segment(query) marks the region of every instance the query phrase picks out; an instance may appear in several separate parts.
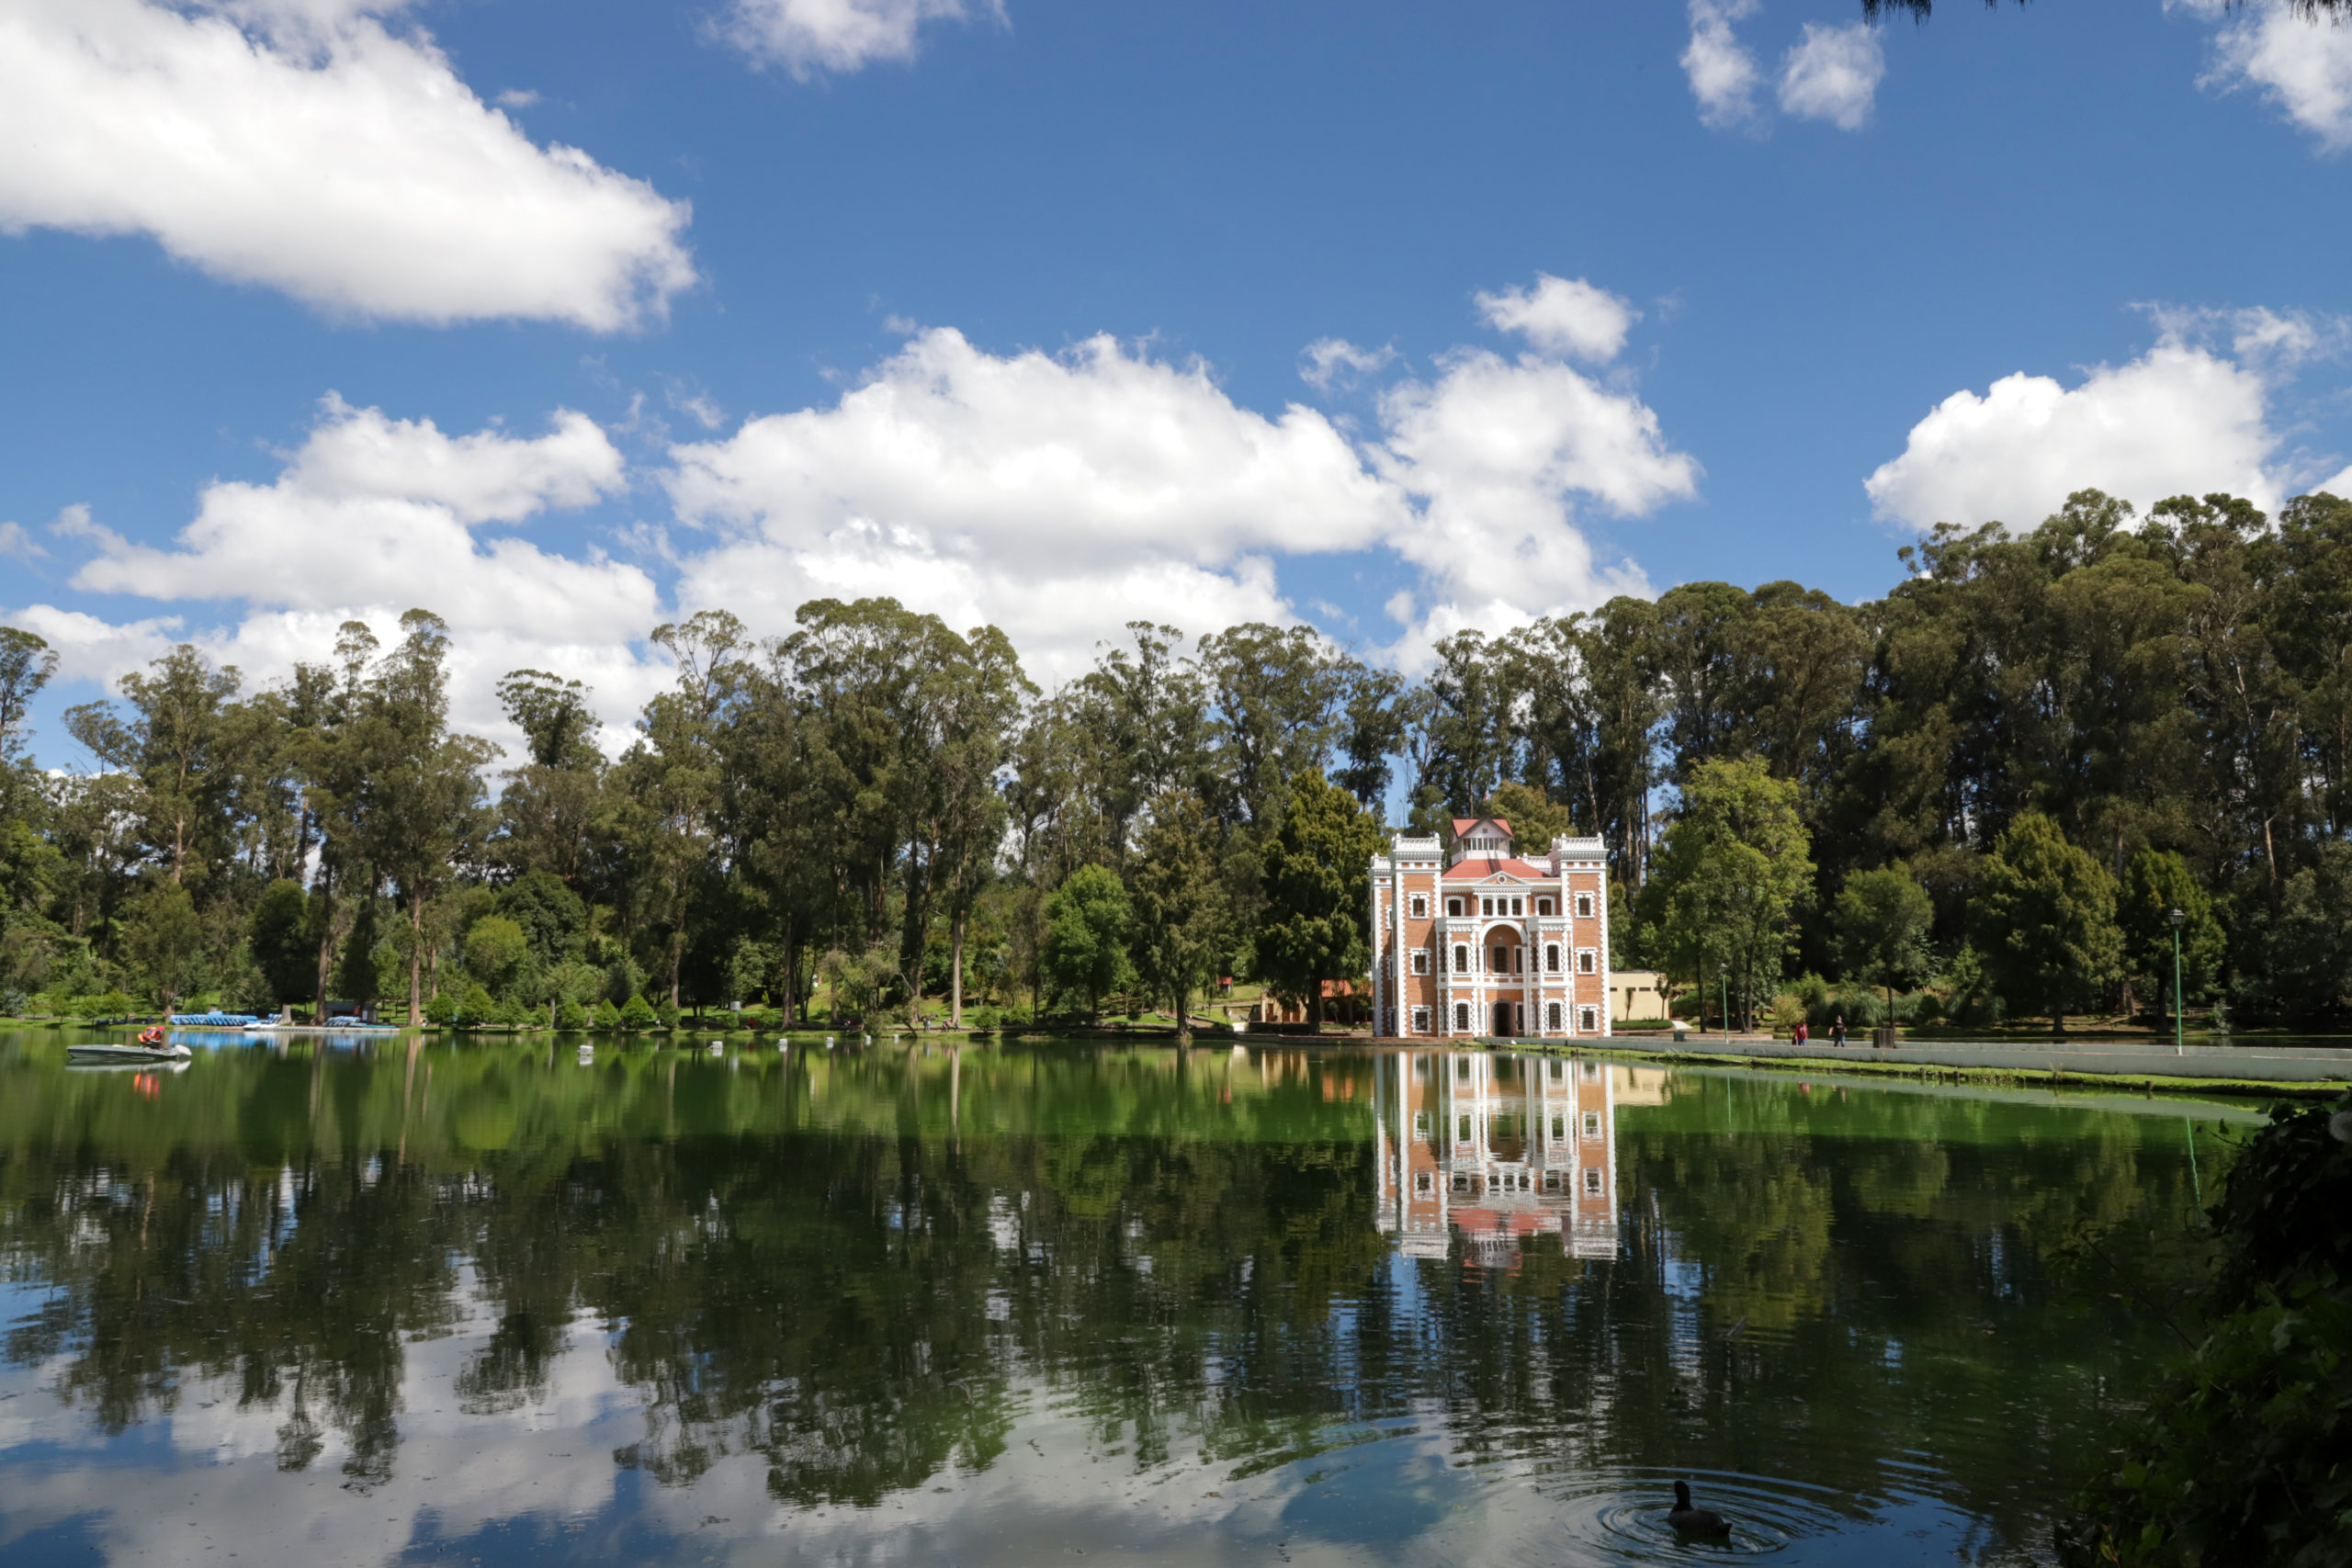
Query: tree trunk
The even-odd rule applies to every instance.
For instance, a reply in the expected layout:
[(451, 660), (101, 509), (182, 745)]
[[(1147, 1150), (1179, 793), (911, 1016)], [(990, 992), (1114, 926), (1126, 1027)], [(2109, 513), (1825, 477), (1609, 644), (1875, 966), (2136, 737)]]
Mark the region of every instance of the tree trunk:
[(963, 1028), (963, 981), (966, 927), (966, 912), (959, 907), (951, 919), (951, 963), (949, 1012), (949, 1028), (959, 1030)]
[(680, 1006), (681, 982), (684, 940), (684, 914), (682, 909), (678, 928), (673, 936), (672, 946), (672, 972), (670, 979), (669, 999), (673, 1010)]
[(410, 965), (409, 1003), (407, 1022), (411, 1028), (422, 1025), (422, 982), (423, 978), (422, 913), (423, 893), (421, 887), (412, 892), (412, 950)]
[(317, 963), (317, 1014), (314, 1021), (323, 1024), (327, 1016), (331, 981), (332, 961), (334, 942), (334, 912), (330, 885), (322, 876), (320, 895), (323, 907), (321, 921), (322, 929)]
[(1308, 1009), (1307, 1014), (1311, 1033), (1320, 1034), (1324, 1018), (1323, 1004), (1323, 986), (1319, 977), (1310, 977)]

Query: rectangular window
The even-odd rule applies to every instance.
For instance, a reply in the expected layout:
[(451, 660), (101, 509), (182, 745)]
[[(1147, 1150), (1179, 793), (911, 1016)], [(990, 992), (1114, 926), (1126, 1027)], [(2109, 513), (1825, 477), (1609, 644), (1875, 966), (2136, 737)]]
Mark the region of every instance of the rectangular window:
[(1503, 947), (1498, 947), (1493, 950), (1493, 973), (1501, 974), (1510, 974), (1510, 950)]
[(1589, 1006), (1578, 1009), (1578, 1031), (1588, 1033), (1598, 1032), (1597, 1010)]
[(1414, 919), (1422, 919), (1428, 916), (1428, 900), (1426, 896), (1417, 894), (1410, 897), (1409, 903), (1409, 916)]
[(1561, 1003), (1555, 1001), (1548, 1004), (1547, 1028), (1550, 1032), (1558, 1032), (1562, 1028), (1563, 1011)]
[(1468, 973), (1470, 969), (1468, 955), (1469, 950), (1466, 945), (1456, 945), (1453, 950), (1453, 970), (1458, 973)]
[(1490, 917), (1494, 914), (1493, 901), (1490, 897), (1481, 898), (1481, 916)]
[(1466, 1032), (1469, 1027), (1469, 1008), (1466, 1002), (1457, 1002), (1454, 1010), (1454, 1029)]
[(1560, 970), (1560, 950), (1557, 944), (1547, 944), (1545, 950), (1545, 968), (1547, 973), (1557, 974)]
[(1600, 1134), (1600, 1117), (1598, 1112), (1587, 1111), (1583, 1117), (1583, 1134), (1586, 1138), (1598, 1138)]
[(1537, 901), (1537, 912), (1540, 917), (1548, 917), (1554, 913), (1554, 901), (1548, 897), (1540, 897)]
[(1463, 900), (1457, 897), (1447, 899), (1447, 912), (1450, 917), (1459, 917), (1463, 915)]
[(1594, 912), (1593, 896), (1588, 893), (1580, 893), (1576, 896), (1576, 912), (1578, 919), (1590, 919)]
[(1510, 900), (1510, 911), (1513, 916), (1524, 916), (1524, 900), (1521, 897), (1515, 897)]
[(1430, 953), (1425, 949), (1417, 949), (1410, 953), (1411, 973), (1419, 976), (1427, 976), (1430, 971)]
[(1601, 1171), (1597, 1168), (1587, 1168), (1584, 1172), (1584, 1188), (1587, 1194), (1592, 1196), (1600, 1196), (1601, 1192)]
[(1597, 954), (1593, 950), (1579, 950), (1577, 956), (1579, 973), (1588, 975), (1596, 973)]

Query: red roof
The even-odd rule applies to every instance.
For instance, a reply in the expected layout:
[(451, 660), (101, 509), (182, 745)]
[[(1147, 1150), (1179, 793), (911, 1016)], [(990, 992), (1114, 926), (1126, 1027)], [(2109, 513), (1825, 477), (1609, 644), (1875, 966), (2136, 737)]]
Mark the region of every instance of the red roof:
[(1454, 837), (1458, 839), (1464, 836), (1473, 828), (1483, 822), (1490, 821), (1507, 835), (1511, 832), (1508, 820), (1498, 818), (1473, 817), (1475, 818), (1452, 819)]
[(1474, 857), (1458, 861), (1443, 874), (1446, 878), (1482, 878), (1501, 874), (1533, 880), (1547, 880), (1553, 874), (1548, 869), (1536, 866), (1518, 858)]

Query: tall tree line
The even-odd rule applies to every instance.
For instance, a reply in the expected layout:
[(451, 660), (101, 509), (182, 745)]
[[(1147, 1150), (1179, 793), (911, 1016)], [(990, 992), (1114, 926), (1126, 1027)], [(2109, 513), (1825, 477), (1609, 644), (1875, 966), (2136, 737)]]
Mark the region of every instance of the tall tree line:
[(2086, 491), (2032, 530), (1945, 525), (1897, 554), (1906, 575), (1884, 598), (1853, 606), (1796, 582), (1693, 583), (1509, 630), (1446, 637), (1418, 679), (1355, 660), (1309, 629), (1249, 624), (1201, 637), (1143, 622), (1059, 690), (1041, 691), (999, 629), (957, 630), (888, 600), (810, 602), (786, 636), (761, 640), (721, 610), (651, 630), (676, 673), (615, 748), (579, 682), (521, 669), (498, 688), (524, 748), (511, 756), (449, 726), (445, 626), (414, 610), (389, 648), (353, 622), (327, 658), (263, 689), (182, 646), (63, 720), (96, 768), (43, 773), (29, 762), (26, 715), (55, 660), (30, 633), (0, 627), (0, 992), (244, 1002), (379, 1000), (413, 1018), (452, 1008), (671, 1010), (761, 998), (799, 1018), (819, 996), (854, 1012), (1160, 1006), (1182, 1017), (1223, 976), (1254, 976), (1310, 1007), (1370, 965), (1363, 863), (1394, 823), (1442, 835), (1455, 815), (1498, 810), (1533, 851), (1561, 831), (1600, 836), (1615, 882), (1614, 960), (1737, 995), (1751, 1019), (1800, 973), (1894, 988), (1929, 978), (2018, 1013), (2173, 1005), (2170, 911), (2183, 909), (2187, 997), (2291, 1020), (2342, 1011), (2352, 981), (2352, 502), (2305, 495), (2271, 518), (2232, 496), (2169, 499), (2148, 513)]

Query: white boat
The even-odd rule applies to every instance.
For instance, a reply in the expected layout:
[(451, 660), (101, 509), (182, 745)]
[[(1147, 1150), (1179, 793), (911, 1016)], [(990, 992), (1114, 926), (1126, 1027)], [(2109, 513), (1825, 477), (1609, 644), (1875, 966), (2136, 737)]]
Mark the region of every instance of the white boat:
[(176, 1043), (164, 1043), (153, 1045), (109, 1043), (70, 1043), (67, 1052), (69, 1061), (77, 1064), (165, 1064), (188, 1061), (194, 1055), (187, 1045)]

